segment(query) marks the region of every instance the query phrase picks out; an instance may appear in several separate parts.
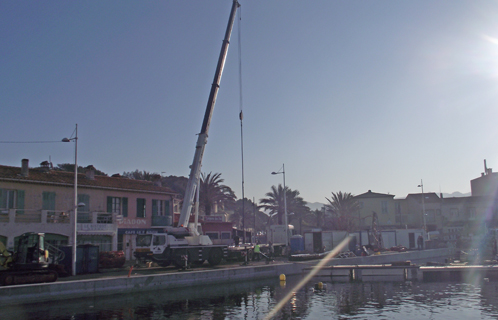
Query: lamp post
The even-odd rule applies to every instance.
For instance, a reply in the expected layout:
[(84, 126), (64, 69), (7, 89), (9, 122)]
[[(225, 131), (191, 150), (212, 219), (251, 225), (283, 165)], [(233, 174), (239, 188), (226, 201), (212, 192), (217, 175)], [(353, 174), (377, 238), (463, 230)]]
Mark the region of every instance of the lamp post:
[(75, 136), (72, 138), (66, 138), (62, 139), (62, 142), (66, 142), (75, 141), (75, 156), (74, 179), (74, 210), (73, 231), (73, 235), (72, 258), (72, 275), (75, 276), (76, 274), (76, 262), (77, 240), (77, 212), (78, 208), (77, 189), (77, 176), (78, 178), (77, 171), (78, 167), (77, 166), (77, 144), (78, 136), (77, 132), (78, 126), (76, 123)]
[(425, 199), (423, 187), (423, 182), (421, 178), (421, 184), (417, 186), (420, 187), (421, 187), (422, 195), (422, 207), (423, 213), (422, 211), (423, 221), (423, 228), (425, 233), (427, 234), (426, 222), (425, 211)]
[(286, 246), (290, 245), (289, 244), (288, 231), (288, 223), (286, 198), (286, 194), (285, 175), (285, 167), (283, 163), (282, 170), (283, 171), (273, 172), (270, 174), (274, 175), (279, 174), (283, 174), (283, 179), (284, 199), (284, 214), (285, 232)]

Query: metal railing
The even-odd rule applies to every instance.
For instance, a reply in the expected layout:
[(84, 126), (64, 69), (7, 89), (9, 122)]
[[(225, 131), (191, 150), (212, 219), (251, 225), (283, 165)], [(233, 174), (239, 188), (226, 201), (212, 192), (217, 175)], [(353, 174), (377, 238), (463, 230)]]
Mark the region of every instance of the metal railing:
[[(0, 209), (0, 223), (36, 223), (59, 224), (57, 223), (70, 224), (73, 212), (64, 211), (48, 210), (19, 209)], [(112, 224), (116, 222), (116, 217), (114, 214), (106, 212), (78, 212), (78, 223), (97, 224)]]
[(65, 257), (65, 253), (57, 247), (47, 242), (45, 242), (45, 249), (48, 250), (49, 254), (49, 260), (53, 263), (58, 263), (64, 259)]

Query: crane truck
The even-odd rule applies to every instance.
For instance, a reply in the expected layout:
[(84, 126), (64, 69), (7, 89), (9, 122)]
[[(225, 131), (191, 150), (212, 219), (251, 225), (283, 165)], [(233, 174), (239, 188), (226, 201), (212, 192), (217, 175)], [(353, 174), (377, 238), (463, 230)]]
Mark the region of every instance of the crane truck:
[(186, 267), (192, 264), (201, 264), (207, 260), (210, 265), (218, 265), (222, 259), (227, 257), (228, 247), (224, 245), (214, 245), (208, 236), (200, 234), (198, 230), (198, 210), (195, 210), (195, 223), (189, 225), (190, 218), (194, 202), (194, 197), (199, 184), (203, 155), (207, 142), (209, 127), (217, 96), (228, 49), (230, 38), (237, 9), (240, 5), (237, 0), (234, 0), (231, 9), (229, 19), (209, 97), (201, 129), (197, 140), (195, 152), (185, 193), (178, 225), (164, 228), (165, 233), (138, 235), (134, 254), (137, 260), (144, 262), (155, 262), (162, 266), (173, 264), (178, 267)]
[(54, 270), (50, 269), (49, 259), (49, 252), (45, 249), (44, 233), (25, 233), (20, 236), (17, 243), (17, 250), (14, 252), (7, 250), (4, 244), (0, 241), (0, 285), (6, 285), (27, 284), (32, 283), (55, 282), (58, 278), (58, 273)]

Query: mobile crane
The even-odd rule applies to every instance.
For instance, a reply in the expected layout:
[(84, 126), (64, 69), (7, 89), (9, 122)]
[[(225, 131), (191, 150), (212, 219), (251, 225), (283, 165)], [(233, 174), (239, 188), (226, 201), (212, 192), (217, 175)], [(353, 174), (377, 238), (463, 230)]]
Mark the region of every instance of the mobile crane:
[[(209, 127), (217, 96), (228, 49), (230, 38), (237, 9), (240, 5), (237, 0), (233, 0), (232, 6), (226, 31), (221, 50), (202, 125), (196, 144), (196, 148), (184, 197), (182, 209), (177, 227), (165, 227), (165, 233), (137, 235), (137, 245), (134, 254), (138, 260), (146, 262), (153, 261), (163, 266), (167, 266), (172, 263), (179, 267), (186, 267), (192, 264), (201, 264), (206, 260), (212, 265), (218, 265), (222, 259), (227, 257), (228, 247), (224, 245), (214, 245), (208, 236), (199, 234), (197, 223), (189, 227), (189, 222), (194, 202), (194, 197), (199, 184), (203, 154), (207, 143)], [(198, 213), (196, 209), (195, 213), (197, 222)]]

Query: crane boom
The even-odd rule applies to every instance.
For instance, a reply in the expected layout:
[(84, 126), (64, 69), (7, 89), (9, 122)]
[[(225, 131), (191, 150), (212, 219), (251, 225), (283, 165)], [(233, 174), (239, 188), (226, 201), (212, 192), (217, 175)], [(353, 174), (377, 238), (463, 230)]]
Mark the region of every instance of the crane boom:
[[(199, 182), (203, 155), (205, 147), (207, 143), (208, 133), (210, 123), (219, 88), (219, 87), (229, 45), (229, 42), (237, 9), (240, 5), (237, 0), (233, 0), (233, 2), (227, 27), (220, 54), (214, 78), (211, 88), (202, 125), (201, 130), (198, 136), (193, 162), (189, 169), (191, 169), (184, 197), (181, 213), (178, 224), (178, 226), (188, 227), (188, 223), (194, 201), (195, 189)], [(192, 234), (197, 236), (198, 234), (197, 230), (191, 230)]]

